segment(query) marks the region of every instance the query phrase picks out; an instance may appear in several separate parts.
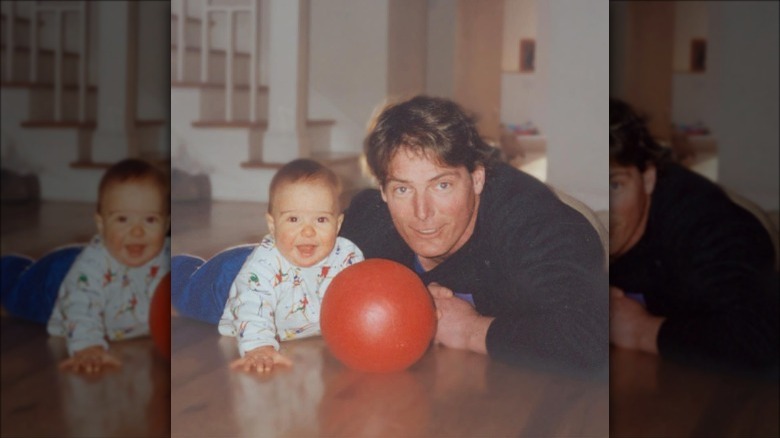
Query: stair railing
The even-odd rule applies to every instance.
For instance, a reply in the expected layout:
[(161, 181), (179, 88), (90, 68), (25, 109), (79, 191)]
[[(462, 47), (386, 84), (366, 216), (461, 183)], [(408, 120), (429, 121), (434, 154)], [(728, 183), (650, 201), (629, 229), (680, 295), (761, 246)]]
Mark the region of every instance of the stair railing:
[(30, 3), (31, 10), (30, 19), (30, 83), (38, 83), (38, 14), (53, 13), (55, 18), (54, 27), (56, 39), (54, 52), (55, 56), (54, 75), (54, 121), (62, 121), (63, 60), (64, 42), (64, 29), (63, 22), (65, 13), (75, 13), (78, 17), (76, 26), (79, 27), (78, 93), (78, 113), (80, 122), (84, 122), (86, 117), (87, 43), (88, 22), (87, 1), (50, 3), (43, 5), (36, 0)]
[[(249, 118), (250, 122), (257, 122), (257, 102), (258, 82), (257, 67), (259, 55), (258, 50), (258, 22), (259, 0), (250, 0), (244, 5), (220, 5), (209, 0), (203, 0), (201, 11), (201, 82), (205, 84), (208, 82), (208, 60), (210, 48), (209, 39), (209, 18), (211, 13), (226, 13), (226, 28), (227, 40), (225, 67), (225, 121), (233, 121), (233, 106), (234, 80), (233, 76), (235, 41), (234, 21), (237, 14), (242, 13), (249, 14), (250, 30), (250, 76), (249, 93), (250, 99)], [(183, 33), (179, 30), (179, 37)]]
[(5, 47), (5, 52), (6, 82), (13, 82), (13, 61), (14, 59), (13, 54), (15, 49), (14, 36), (15, 35), (14, 28), (16, 19), (15, 8), (15, 1), (3, 2), (3, 5), (7, 3), (7, 7), (5, 28), (6, 32)]

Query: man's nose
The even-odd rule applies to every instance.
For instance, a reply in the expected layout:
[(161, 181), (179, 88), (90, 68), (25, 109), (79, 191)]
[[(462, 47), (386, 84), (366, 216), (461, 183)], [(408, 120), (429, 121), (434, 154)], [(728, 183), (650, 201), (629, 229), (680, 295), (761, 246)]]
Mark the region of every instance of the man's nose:
[(427, 198), (426, 194), (422, 193), (420, 194), (416, 194), (414, 200), (414, 213), (416, 218), (420, 220), (426, 220), (430, 215), (431, 211), (430, 202)]

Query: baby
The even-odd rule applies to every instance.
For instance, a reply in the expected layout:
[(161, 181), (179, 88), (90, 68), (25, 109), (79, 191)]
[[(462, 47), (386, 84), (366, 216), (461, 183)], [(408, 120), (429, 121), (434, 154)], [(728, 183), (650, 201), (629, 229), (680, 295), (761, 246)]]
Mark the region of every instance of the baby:
[(271, 180), (269, 208), (266, 218), (270, 232), (250, 254), (232, 284), (219, 325), (219, 332), (224, 335), (237, 337), (239, 350), (242, 357), (231, 364), (231, 368), (262, 373), (272, 371), (275, 365), (291, 365), (291, 360), (279, 353), (280, 341), (320, 335), (320, 303), (332, 278), (346, 267), (363, 260), (362, 252), (349, 240), (337, 236), (343, 220), (339, 204), (340, 185), (337, 176), (329, 169), (313, 160), (297, 159), (282, 167)]
[(120, 361), (108, 353), (108, 340), (115, 341), (149, 334), (149, 308), (152, 296), (159, 282), (170, 271), (170, 240), (166, 237), (170, 225), (169, 180), (167, 175), (146, 161), (128, 158), (108, 168), (99, 185), (97, 210), (95, 217), (98, 233), (76, 258), (61, 285), (47, 328), (52, 336), (65, 336), (70, 357), (61, 363), (61, 368), (79, 372), (95, 373), (107, 366), (120, 366)]

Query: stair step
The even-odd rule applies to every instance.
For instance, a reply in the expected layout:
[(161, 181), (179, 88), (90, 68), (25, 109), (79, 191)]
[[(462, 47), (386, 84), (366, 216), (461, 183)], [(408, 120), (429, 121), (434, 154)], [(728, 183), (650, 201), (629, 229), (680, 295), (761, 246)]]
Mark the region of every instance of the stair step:
[[(200, 26), (202, 22), (201, 18), (198, 17), (186, 16), (186, 20), (188, 24), (194, 24)], [(178, 21), (178, 14), (175, 13), (171, 13), (171, 20), (174, 21)], [(216, 21), (212, 19), (209, 20), (209, 25), (212, 26), (216, 24)]]
[[(10, 82), (4, 81), (0, 83), (0, 87), (13, 88), (47, 89), (54, 89), (54, 83), (45, 83), (25, 81), (12, 81)], [(69, 83), (67, 84), (63, 84), (63, 90), (70, 91), (76, 91), (80, 88), (78, 84)], [(89, 85), (86, 87), (88, 92), (97, 92), (97, 86), (93, 85)]]
[(29, 120), (21, 122), (20, 126), (27, 128), (59, 129), (64, 128), (76, 128), (92, 130), (96, 128), (96, 121), (92, 120), (88, 120), (83, 122), (68, 120), (59, 121), (51, 120)]
[[(255, 122), (252, 122), (248, 120), (236, 120), (232, 121), (216, 120), (201, 120), (192, 122), (192, 127), (205, 128), (254, 128), (267, 129), (268, 125), (267, 120), (259, 120)], [(329, 120), (323, 119), (321, 120), (307, 120), (307, 127), (331, 126), (335, 124), (335, 120)]]
[[(213, 82), (185, 81), (171, 81), (170, 86), (173, 88), (189, 88), (212, 89), (224, 89), (226, 84), (222, 83)], [(235, 84), (234, 82), (233, 89), (239, 91), (248, 91), (250, 87), (248, 84)], [(264, 92), (268, 92), (268, 87), (264, 85), (258, 85), (258, 91)]]
[[(27, 17), (16, 15), (14, 17), (14, 24), (19, 25), (30, 26), (30, 19)], [(2, 13), (0, 16), (0, 21), (3, 21), (3, 26), (7, 25), (5, 24), (6, 18), (6, 14)], [(44, 21), (41, 17), (38, 20), (38, 25), (39, 27), (44, 25)]]
[[(215, 48), (213, 47), (209, 49), (209, 56), (227, 56), (227, 50), (225, 49)], [(234, 50), (233, 53), (234, 58), (249, 58), (251, 53)], [(191, 47), (187, 46), (189, 47), (185, 47), (185, 53), (193, 53), (200, 54), (202, 50), (198, 47)], [(171, 44), (171, 48), (172, 54), (175, 54), (177, 50), (177, 44)]]
[[(21, 122), (21, 126), (27, 128), (40, 128), (49, 129), (70, 128), (95, 129), (97, 125), (96, 120), (88, 120), (83, 122), (66, 120), (62, 121), (50, 120), (30, 120)], [(136, 128), (140, 128), (152, 126), (162, 126), (168, 123), (166, 120), (160, 120), (155, 119), (151, 120), (136, 120), (135, 125)]]
[[(55, 56), (55, 50), (53, 49), (39, 47), (38, 50), (39, 55)], [(14, 53), (23, 54), (27, 54), (31, 52), (31, 50), (29, 47), (19, 46), (15, 46), (14, 49)], [(62, 54), (64, 58), (79, 58), (79, 53), (77, 52), (67, 51), (63, 50)], [(0, 45), (0, 48), (4, 53), (6, 48), (4, 44)]]
[[(89, 160), (79, 160), (79, 161), (70, 162), (69, 166), (74, 169), (107, 169), (116, 163), (104, 162), (96, 162)], [(170, 169), (170, 159), (156, 160), (158, 159), (146, 159), (149, 161), (159, 166), (163, 169)]]
[[(331, 153), (314, 154), (311, 158), (328, 166), (353, 162), (359, 162), (360, 154), (350, 153), (329, 152)], [(251, 161), (242, 162), (240, 167), (250, 169), (279, 169), (286, 163), (271, 163), (260, 160), (249, 160)]]

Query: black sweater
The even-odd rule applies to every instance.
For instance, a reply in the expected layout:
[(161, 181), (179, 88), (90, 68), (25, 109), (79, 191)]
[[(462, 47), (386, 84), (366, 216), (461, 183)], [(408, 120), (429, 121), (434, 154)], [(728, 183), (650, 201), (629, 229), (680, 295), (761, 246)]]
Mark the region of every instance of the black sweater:
[(754, 216), (731, 201), (719, 187), (702, 177), (677, 165), (670, 165), (658, 178), (652, 196), (646, 231), (638, 243), (610, 266), (610, 282), (627, 292), (643, 294), (649, 313), (666, 317), (658, 335), (657, 345), (661, 356), (704, 364), (717, 362), (721, 365), (763, 367), (777, 363), (777, 275), (773, 268), (774, 252), (767, 232)]
[[(487, 333), (486, 344), (490, 356), (508, 362), (593, 370), (606, 370), (608, 355), (608, 319), (607, 278), (603, 263), (603, 251), (597, 233), (581, 214), (559, 201), (547, 186), (530, 176), (502, 163), (488, 171), (480, 202), (474, 233), (462, 248), (435, 268), (421, 275), (424, 283), (436, 282), (458, 293), (472, 293), (477, 312), (483, 315), (495, 317)], [(346, 212), (341, 234), (358, 245), (366, 257), (391, 259), (413, 268), (415, 255), (395, 229), (387, 207), (377, 190), (370, 189), (357, 194)]]

